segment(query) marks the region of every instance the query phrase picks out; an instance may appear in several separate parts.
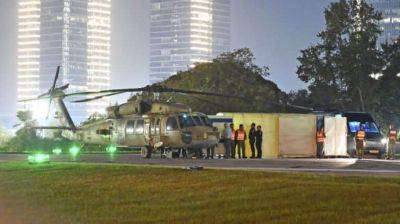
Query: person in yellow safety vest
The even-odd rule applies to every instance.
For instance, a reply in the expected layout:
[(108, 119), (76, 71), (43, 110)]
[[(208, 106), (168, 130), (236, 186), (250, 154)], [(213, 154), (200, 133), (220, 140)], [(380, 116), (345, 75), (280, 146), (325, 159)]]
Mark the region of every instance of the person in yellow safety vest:
[(389, 128), (388, 139), (389, 137), (388, 149), (388, 153), (387, 158), (390, 159), (395, 159), (395, 147), (397, 140), (397, 130), (393, 127), (395, 126), (390, 125)]
[(231, 158), (235, 158), (236, 149), (236, 145), (235, 132), (234, 125), (232, 122), (230, 125), (231, 132), (230, 136), (231, 146)]
[(359, 159), (363, 159), (364, 148), (365, 142), (366, 132), (364, 130), (364, 126), (362, 125), (358, 131), (357, 131), (355, 136), (356, 144), (356, 148), (357, 154)]
[(241, 158), (245, 159), (247, 158), (245, 152), (245, 142), (247, 137), (244, 128), (243, 124), (240, 124), (239, 128), (240, 129), (236, 130), (235, 135), (236, 144), (238, 145), (238, 156), (239, 160)]
[(324, 156), (324, 144), (326, 136), (324, 130), (324, 128), (319, 129), (321, 130), (317, 130), (316, 136), (317, 148), (317, 157), (319, 158), (323, 158)]

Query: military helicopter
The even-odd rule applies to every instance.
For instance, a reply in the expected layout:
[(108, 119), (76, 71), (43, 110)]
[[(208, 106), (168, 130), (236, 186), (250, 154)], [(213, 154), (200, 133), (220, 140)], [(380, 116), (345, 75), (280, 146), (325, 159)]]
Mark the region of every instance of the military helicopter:
[[(143, 157), (150, 158), (155, 151), (160, 150), (162, 158), (168, 154), (178, 156), (183, 152), (192, 153), (198, 153), (202, 149), (214, 147), (218, 144), (220, 136), (218, 130), (211, 125), (209, 118), (205, 114), (198, 112), (192, 112), (190, 108), (182, 104), (165, 102), (161, 102), (157, 97), (159, 93), (174, 93), (186, 95), (201, 95), (231, 98), (230, 96), (215, 93), (194, 91), (190, 90), (174, 89), (158, 85), (153, 85), (140, 88), (114, 89), (97, 91), (79, 92), (66, 94), (64, 91), (68, 88), (69, 84), (59, 87), (56, 86), (59, 75), (60, 67), (58, 66), (52, 86), (46, 93), (42, 94), (35, 98), (18, 101), (25, 102), (45, 99), (49, 99), (49, 111), (52, 102), (54, 101), (56, 108), (56, 114), (55, 118), (59, 120), (61, 126), (55, 127), (34, 127), (37, 129), (57, 129), (62, 130), (62, 136), (71, 140), (79, 141), (85, 144), (110, 145), (129, 148), (141, 148), (141, 153)], [(84, 96), (90, 96), (92, 97), (74, 101), (70, 101), (74, 103), (82, 103), (124, 93), (137, 93), (142, 92), (128, 99), (126, 103), (114, 106), (111, 106), (106, 109), (107, 113), (104, 118), (96, 119), (90, 122), (85, 122), (79, 126), (75, 125), (65, 104), (64, 99), (69, 97)], [(152, 98), (149, 96), (157, 96)]]

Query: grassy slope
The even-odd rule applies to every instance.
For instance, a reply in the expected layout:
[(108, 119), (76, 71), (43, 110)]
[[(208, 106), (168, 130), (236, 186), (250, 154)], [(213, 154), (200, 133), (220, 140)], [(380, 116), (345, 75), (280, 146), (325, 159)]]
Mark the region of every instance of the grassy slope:
[(191, 172), (182, 170), (126, 166), (93, 165), (71, 164), (65, 165), (55, 164), (36, 166), (12, 163), (13, 164), (0, 164), (0, 205), (12, 208), (13, 215), (26, 222), (49, 223), (115, 223), (121, 222), (158, 223), (162, 222), (189, 223), (312, 223), (396, 223), (400, 214), (400, 178), (391, 178), (325, 176), (306, 174), (293, 174), (235, 171), (224, 171), (208, 170), (200, 172)]

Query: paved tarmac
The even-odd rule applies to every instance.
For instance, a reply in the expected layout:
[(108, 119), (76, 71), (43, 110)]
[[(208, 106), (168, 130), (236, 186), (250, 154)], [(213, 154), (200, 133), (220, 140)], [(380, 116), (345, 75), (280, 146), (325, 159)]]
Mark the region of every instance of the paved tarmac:
[[(117, 154), (112, 158), (107, 154), (84, 154), (80, 155), (74, 159), (68, 154), (61, 155), (50, 155), (50, 162), (70, 162), (93, 163), (112, 163), (138, 165), (144, 165), (160, 167), (169, 167), (186, 168), (196, 166), (200, 166), (207, 169), (257, 170), (272, 171), (298, 172), (333, 173), (348, 175), (400, 175), (400, 160), (387, 160), (367, 159), (361, 160), (345, 158), (325, 159), (302, 158), (290, 159), (265, 159), (261, 160), (255, 159), (238, 160), (234, 159), (215, 159), (211, 160), (201, 159), (163, 159), (159, 158), (145, 159), (136, 154)], [(27, 161), (27, 154), (0, 154), (0, 162)]]

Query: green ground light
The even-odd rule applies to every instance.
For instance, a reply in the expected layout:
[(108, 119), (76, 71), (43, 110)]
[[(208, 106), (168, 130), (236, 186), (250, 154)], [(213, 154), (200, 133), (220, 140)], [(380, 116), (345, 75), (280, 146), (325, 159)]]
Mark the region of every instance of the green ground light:
[(58, 148), (56, 148), (52, 150), (52, 153), (58, 155), (60, 155), (62, 153), (62, 149)]
[(106, 149), (107, 152), (110, 153), (115, 153), (117, 151), (117, 147), (114, 145), (109, 145)]
[(49, 160), (49, 155), (47, 154), (39, 153), (35, 153), (37, 154), (29, 155), (28, 158), (28, 162), (30, 163), (34, 163), (36, 164), (49, 162), (50, 158)]
[(69, 150), (70, 154), (74, 157), (76, 157), (80, 151), (80, 148), (77, 146), (72, 146)]

